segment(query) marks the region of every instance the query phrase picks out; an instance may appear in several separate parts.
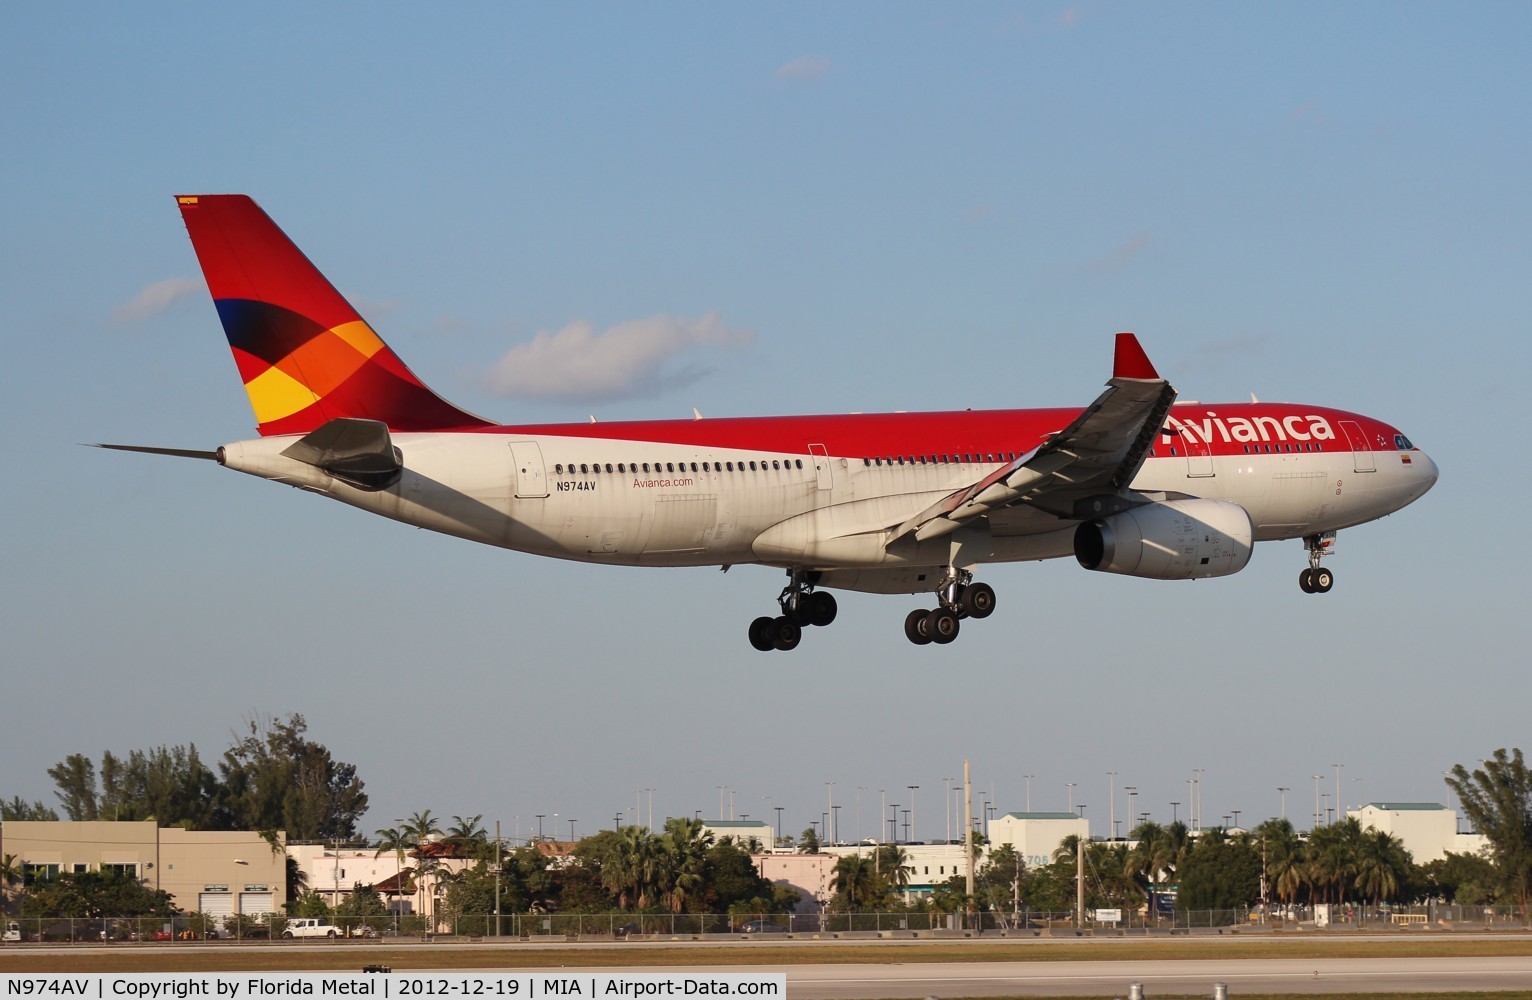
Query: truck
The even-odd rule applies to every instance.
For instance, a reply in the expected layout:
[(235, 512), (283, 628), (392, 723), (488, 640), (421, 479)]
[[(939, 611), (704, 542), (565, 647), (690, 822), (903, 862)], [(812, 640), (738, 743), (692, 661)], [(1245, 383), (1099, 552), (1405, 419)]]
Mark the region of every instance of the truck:
[(337, 928), (326, 918), (294, 918), (287, 921), (286, 926), (282, 933), (282, 937), (286, 939), (323, 937), (333, 939), (337, 937)]

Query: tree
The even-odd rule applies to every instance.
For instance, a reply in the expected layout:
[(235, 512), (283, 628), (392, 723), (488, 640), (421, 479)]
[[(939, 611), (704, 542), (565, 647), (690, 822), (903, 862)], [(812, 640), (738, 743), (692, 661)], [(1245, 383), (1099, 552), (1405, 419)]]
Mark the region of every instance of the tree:
[(1495, 751), (1492, 757), (1481, 762), (1481, 767), (1470, 772), (1461, 764), (1454, 766), (1445, 781), (1459, 799), (1470, 822), (1490, 843), (1492, 857), (1503, 879), (1516, 895), (1521, 906), (1525, 908), (1532, 893), (1532, 778), (1519, 747), (1509, 751), (1503, 748)]
[(401, 826), (380, 829), (374, 832), (379, 841), (374, 857), (379, 857), (385, 853), (393, 853), (396, 858), (396, 872), (398, 877), (395, 889), (397, 896), (403, 896), (403, 878), (406, 873), (413, 875), (413, 868), (405, 865), (406, 855), (413, 845), (408, 831)]
[(1183, 911), (1232, 910), (1250, 905), (1259, 899), (1261, 864), (1259, 854), (1247, 841), (1204, 836), (1190, 850), (1178, 873), (1177, 909)]
[(1409, 853), (1398, 839), (1389, 833), (1370, 828), (1361, 835), (1357, 852), (1355, 886), (1364, 898), (1371, 897), (1375, 906), (1386, 900), (1392, 901), (1398, 898), (1399, 891), (1407, 884), (1412, 860)]
[(1357, 818), (1349, 817), (1344, 820), (1314, 829), (1310, 834), (1308, 858), (1310, 880), (1316, 888), (1324, 887), (1326, 900), (1333, 894), (1333, 903), (1344, 904), (1348, 888), (1354, 888), (1357, 874), (1358, 855), (1363, 831)]
[(170, 917), (175, 911), (169, 893), (148, 888), (131, 875), (115, 870), (82, 872), (67, 872), (33, 886), (24, 898), (22, 912), (29, 917), (74, 917), (78, 918), (121, 917)]
[(56, 822), (59, 818), (57, 812), (40, 801), (28, 803), (18, 795), (8, 802), (0, 801), (0, 822), (9, 821), (51, 821)]
[(94, 763), (84, 754), (71, 754), (62, 762), (49, 769), (48, 773), (58, 787), (57, 794), (69, 819), (76, 822), (93, 821), (98, 818), (96, 781)]
[(226, 751), (219, 766), (222, 777), (220, 804), (226, 829), (286, 830), (289, 840), (348, 840), (356, 837), (355, 824), (367, 808), (367, 796), (352, 764), (335, 761), (326, 747), (306, 738), (307, 726), (302, 716), (295, 713), (284, 720), (268, 720), (264, 723), (248, 722), (248, 734)]
[(859, 911), (882, 896), (882, 889), (878, 875), (875, 871), (874, 859), (860, 853), (842, 856), (833, 868), (832, 883), (843, 905), (836, 908), (850, 911)]
[(672, 913), (682, 913), (704, 902), (709, 880), (710, 852), (715, 846), (712, 835), (704, 832), (704, 824), (699, 818), (673, 817), (666, 820), (658, 846), (662, 861), (658, 874), (658, 889)]
[(821, 850), (817, 831), (811, 826), (803, 831), (799, 838), (798, 854), (817, 854)]
[(1280, 900), (1291, 906), (1307, 883), (1308, 866), (1305, 846), (1290, 821), (1284, 818), (1268, 820), (1257, 827), (1254, 832), (1264, 843), (1267, 873), (1270, 890)]
[(22, 865), (20, 861), (15, 855), (7, 853), (0, 857), (0, 913), (9, 913), (10, 888), (21, 883), (23, 879)]

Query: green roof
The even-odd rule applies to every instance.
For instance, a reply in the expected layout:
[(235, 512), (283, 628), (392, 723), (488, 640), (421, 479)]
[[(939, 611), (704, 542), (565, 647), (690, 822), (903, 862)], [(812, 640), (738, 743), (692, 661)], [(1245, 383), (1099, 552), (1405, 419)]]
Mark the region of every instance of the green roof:
[(1013, 818), (1023, 820), (1078, 820), (1083, 818), (1075, 813), (1065, 812), (1012, 812), (1005, 814), (1005, 818)]

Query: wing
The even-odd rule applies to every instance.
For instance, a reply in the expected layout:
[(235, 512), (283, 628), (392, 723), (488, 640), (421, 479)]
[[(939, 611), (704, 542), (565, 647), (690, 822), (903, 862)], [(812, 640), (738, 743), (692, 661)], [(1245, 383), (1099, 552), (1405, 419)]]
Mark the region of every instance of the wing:
[(977, 517), (991, 515), (1007, 535), (1058, 529), (1060, 519), (1086, 519), (1128, 507), (1124, 491), (1137, 473), (1176, 396), (1174, 388), (1158, 375), (1133, 334), (1117, 334), (1113, 374), (1105, 391), (1065, 428), (1040, 446), (971, 485), (948, 495), (897, 527), (890, 541), (912, 535), (921, 542), (953, 531)]

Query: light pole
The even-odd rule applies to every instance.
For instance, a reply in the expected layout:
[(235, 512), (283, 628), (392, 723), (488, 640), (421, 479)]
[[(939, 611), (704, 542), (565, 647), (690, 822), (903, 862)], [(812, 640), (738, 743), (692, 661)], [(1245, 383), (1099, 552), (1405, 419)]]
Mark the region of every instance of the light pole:
[(1116, 823), (1115, 818), (1115, 777), (1118, 772), (1114, 771), (1108, 771), (1109, 781), (1109, 822), (1108, 833), (1115, 842), (1116, 837), (1115, 832)]
[(890, 807), (893, 811), (891, 820), (885, 816), (885, 823), (892, 823), (892, 837), (889, 839), (895, 844), (899, 844), (898, 829), (898, 825), (899, 803), (891, 803)]
[(1314, 821), (1313, 826), (1316, 830), (1321, 823), (1322, 815), (1320, 811), (1320, 789), (1319, 784), (1322, 779), (1321, 775), (1317, 774), (1312, 776), (1315, 784)]
[(1365, 787), (1363, 778), (1358, 777), (1351, 780), (1358, 784), (1358, 810), (1360, 811), (1366, 803), (1365, 796)]
[(774, 806), (777, 815), (776, 830), (776, 843), (772, 846), (777, 847), (781, 846), (782, 835), (781, 828), (782, 814), (784, 807), (780, 806)]
[(1341, 771), (1344, 767), (1344, 763), (1334, 763), (1331, 765), (1335, 770), (1335, 790), (1334, 801), (1336, 808), (1336, 814), (1338, 820), (1341, 814), (1342, 799), (1340, 790), (1341, 786)]
[(840, 843), (839, 832), (838, 811), (841, 807), (840, 803), (832, 806), (831, 815), (831, 844)]
[(535, 814), (538, 821), (538, 839), (540, 842), (543, 838), (543, 827), (542, 822), (546, 814)]
[(915, 794), (918, 790), (920, 786), (916, 785), (908, 785), (907, 787), (911, 793), (911, 827), (909, 840), (912, 844), (918, 840), (916, 822), (916, 798)]
[(575, 828), (576, 820), (571, 817), (568, 821), (571, 828), (570, 839), (571, 843), (575, 842)]
[(1178, 820), (1178, 807), (1180, 803), (1179, 801), (1172, 801), (1171, 804), (1173, 808), (1173, 826)]
[(718, 818), (721, 820), (725, 818), (724, 791), (726, 786), (720, 785), (716, 786), (719, 793), (719, 803)]
[(1195, 768), (1194, 772), (1196, 776), (1196, 789), (1197, 791), (1195, 809), (1197, 814), (1196, 827), (1200, 833), (1202, 827), (1202, 808), (1204, 799), (1202, 781), (1202, 777), (1206, 769), (1202, 768)]
[(1128, 822), (1132, 825), (1136, 807), (1136, 796), (1137, 790), (1136, 786), (1125, 786), (1125, 790), (1128, 794), (1129, 799)]
[(951, 777), (943, 777), (944, 787), (944, 794), (946, 817), (946, 831), (945, 842), (950, 844), (952, 839), (952, 826), (951, 822), (952, 812), (951, 789)]
[(1031, 799), (1030, 795), (1031, 787), (1031, 782), (1035, 775), (1030, 773), (1024, 775), (1026, 782), (1026, 810), (1031, 813)]
[(1278, 790), (1280, 795), (1281, 811), (1281, 817), (1284, 821), (1287, 817), (1286, 814), (1285, 795), (1289, 788), (1288, 786), (1278, 786)]
[(1236, 809), (1231, 810), (1233, 816), (1234, 826), (1235, 829), (1239, 829), (1239, 815), (1242, 810)]
[(1197, 817), (1196, 778), (1187, 779), (1189, 797), (1187, 801), (1189, 812), (1189, 817), (1188, 824), (1192, 833), (1198, 832)]
[[(833, 793), (834, 781), (826, 781), (827, 791), (827, 805), (826, 816), (828, 817), (834, 813)], [(830, 842), (834, 842), (833, 832), (830, 828), (826, 828), (826, 839)]]
[(1073, 790), (1076, 786), (1076, 783), (1072, 782), (1067, 782), (1066, 786), (1068, 790), (1068, 811), (1074, 811), (1073, 796)]

